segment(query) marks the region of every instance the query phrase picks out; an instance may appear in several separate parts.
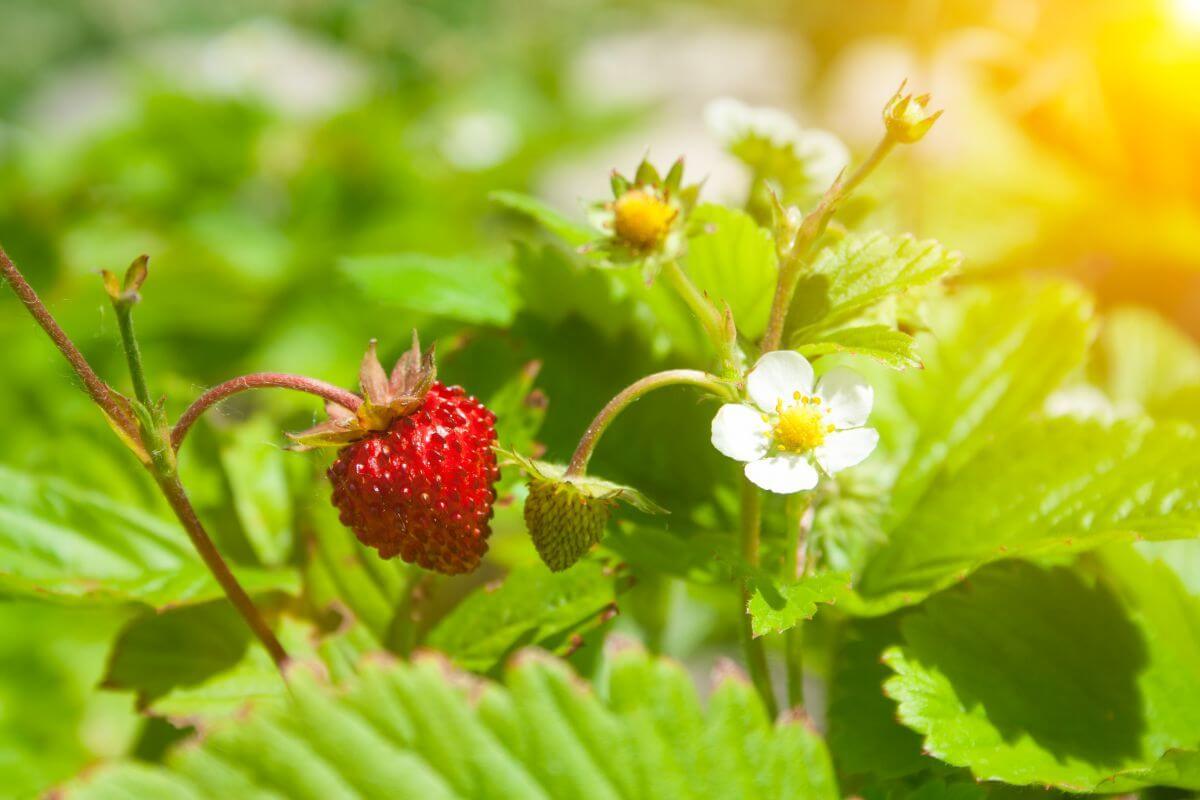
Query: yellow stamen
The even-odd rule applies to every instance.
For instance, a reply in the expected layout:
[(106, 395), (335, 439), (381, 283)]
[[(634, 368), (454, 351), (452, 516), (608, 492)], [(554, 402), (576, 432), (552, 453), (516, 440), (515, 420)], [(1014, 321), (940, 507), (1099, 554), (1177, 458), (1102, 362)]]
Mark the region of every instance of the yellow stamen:
[(823, 443), (827, 432), (831, 432), (833, 427), (827, 424), (819, 410), (808, 405), (806, 397), (804, 402), (781, 411), (774, 432), (775, 438), (782, 449), (801, 453), (810, 451)]
[(626, 192), (613, 203), (613, 229), (616, 236), (635, 248), (642, 249), (650, 249), (658, 245), (666, 236), (678, 212), (676, 208), (654, 194), (643, 189), (635, 188)]

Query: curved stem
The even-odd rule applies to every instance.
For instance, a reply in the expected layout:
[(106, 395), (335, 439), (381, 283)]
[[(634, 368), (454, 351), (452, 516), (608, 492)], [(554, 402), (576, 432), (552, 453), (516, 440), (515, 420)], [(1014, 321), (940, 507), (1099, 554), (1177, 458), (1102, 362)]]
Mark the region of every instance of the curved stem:
[(137, 441), (138, 432), (136, 423), (115, 400), (111, 389), (95, 372), (78, 349), (63, 330), (4, 250), (0, 247), (0, 272), (34, 319), (49, 337), (72, 367), (82, 382), (87, 393), (131, 441)]
[(315, 379), (303, 376), (278, 373), (254, 373), (226, 381), (207, 390), (190, 405), (181, 416), (171, 432), (171, 445), (177, 451), (192, 425), (208, 409), (231, 395), (257, 388), (283, 388), (319, 396), (353, 411), (357, 410), (362, 401), (360, 397), (340, 387)]
[[(93, 401), (104, 410), (118, 431), (132, 447), (143, 447), (151, 452), (144, 462), (195, 548), (225, 593), (281, 669), (287, 661), (286, 653), (226, 564), (200, 522), (173, 468), (173, 460), (164, 456), (165, 445), (151, 428), (139, 425), (114, 398), (112, 390), (102, 381), (46, 308), (38, 296), (4, 251), (0, 248), (0, 273), (12, 287), (27, 309), (79, 375)], [(121, 325), (122, 338), (130, 368), (139, 396), (139, 403), (148, 407), (149, 397), (131, 323), (126, 312)], [(118, 306), (118, 313), (129, 311)]]
[[(771, 719), (777, 716), (777, 704), (772, 685), (762, 639), (754, 637), (751, 618), (747, 608), (750, 592), (748, 584), (744, 583), (741, 592), (741, 604), (739, 608), (743, 649), (751, 679), (758, 692)], [(743, 476), (741, 498), (741, 534), (743, 559), (753, 568), (759, 565), (759, 542), (761, 527), (761, 491)]]
[(715, 376), (698, 370), (676, 369), (652, 374), (644, 377), (627, 387), (610, 400), (592, 421), (579, 442), (566, 471), (565, 477), (582, 475), (599, 440), (613, 419), (632, 403), (644, 395), (659, 388), (676, 385), (693, 385), (724, 398), (733, 399), (728, 385)]

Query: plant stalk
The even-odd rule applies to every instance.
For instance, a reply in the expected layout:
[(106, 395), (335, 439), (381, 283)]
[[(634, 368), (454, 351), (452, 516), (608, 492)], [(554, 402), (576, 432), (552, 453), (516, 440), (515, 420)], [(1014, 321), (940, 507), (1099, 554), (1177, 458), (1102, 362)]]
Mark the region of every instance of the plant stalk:
[[(200, 522), (173, 468), (173, 459), (167, 453), (167, 442), (158, 441), (153, 430), (137, 423), (115, 399), (113, 391), (95, 372), (5, 252), (0, 247), (0, 272), (34, 319), (51, 339), (82, 381), (86, 392), (104, 412), (131, 448), (141, 447), (153, 456), (144, 462), (201, 557), (231, 601), (281, 669), (288, 659), (286, 653), (226, 564)], [(151, 413), (148, 391), (127, 305), (115, 301), (120, 323), (122, 339), (139, 402)]]
[[(808, 567), (807, 551), (808, 547), (808, 535), (811, 530), (814, 514), (811, 492), (789, 495), (786, 502), (786, 514), (788, 538), (785, 567), (785, 575), (788, 580), (799, 580), (807, 573)], [(802, 623), (798, 623), (785, 632), (785, 650), (786, 680), (789, 706), (794, 709), (803, 707), (804, 702), (802, 645), (803, 641)]]
[(632, 403), (651, 391), (673, 385), (692, 385), (724, 399), (735, 399), (728, 384), (715, 376), (698, 370), (676, 369), (656, 373), (643, 377), (624, 389), (610, 400), (592, 421), (581, 438), (566, 470), (565, 477), (576, 477), (583, 474), (599, 440), (612, 421)]
[(779, 349), (785, 329), (786, 319), (804, 266), (808, 263), (817, 243), (827, 228), (840, 204), (874, 171), (896, 145), (896, 140), (886, 133), (865, 161), (845, 181), (840, 178), (827, 190), (818, 204), (802, 221), (786, 257), (781, 264), (767, 328), (762, 341), (761, 349), (763, 353)]
[(92, 399), (131, 441), (137, 441), (138, 430), (136, 422), (114, 399), (112, 390), (95, 372), (82, 354), (63, 330), (4, 250), (0, 247), (0, 272), (31, 315), (59, 350), (81, 380), (85, 390)]
[[(147, 466), (196, 550), (230, 601), (266, 649), (281, 673), (288, 660), (288, 655), (226, 563), (199, 519), (178, 476), (173, 452), (165, 434), (165, 425), (161, 429), (155, 419), (153, 424), (141, 424), (142, 439), (152, 456)], [(133, 301), (115, 298), (113, 304), (118, 317), (122, 343), (137, 398), (150, 418), (156, 415), (150, 397), (139, 347), (134, 331), (132, 316)]]
[[(763, 640), (753, 636), (752, 621), (747, 609), (750, 592), (748, 584), (743, 583), (739, 611), (743, 648), (751, 680), (759, 694), (770, 718), (774, 719), (779, 712), (771, 681)], [(757, 487), (743, 476), (741, 499), (741, 538), (743, 559), (753, 568), (759, 565), (759, 539), (761, 528), (761, 511), (762, 497)]]
[(198, 518), (176, 473), (164, 474), (152, 469), (157, 483), (195, 548), (230, 601), (266, 649), (277, 667), (282, 673), (288, 661), (288, 654), (260, 614), (256, 606), (235, 577)]
[(280, 388), (312, 394), (356, 412), (362, 401), (360, 397), (340, 387), (315, 379), (303, 376), (278, 373), (254, 373), (235, 378), (208, 389), (185, 410), (171, 431), (171, 445), (177, 451), (193, 424), (212, 406), (237, 393), (258, 388)]
[(700, 321), (702, 326), (716, 349), (723, 369), (727, 374), (736, 374), (738, 370), (737, 340), (727, 335), (721, 313), (706, 294), (697, 287), (676, 260), (671, 260), (664, 265), (662, 272), (664, 279), (681, 297)]

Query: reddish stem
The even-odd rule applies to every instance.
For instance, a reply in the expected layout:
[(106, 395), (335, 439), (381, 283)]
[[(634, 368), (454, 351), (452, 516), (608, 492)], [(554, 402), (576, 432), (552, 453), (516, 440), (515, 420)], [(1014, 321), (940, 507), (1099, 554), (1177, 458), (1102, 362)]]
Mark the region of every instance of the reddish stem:
[(171, 441), (173, 448), (178, 450), (192, 425), (206, 410), (230, 396), (248, 390), (260, 388), (280, 388), (303, 392), (321, 397), (353, 411), (357, 410), (362, 401), (360, 397), (340, 387), (315, 379), (303, 376), (278, 373), (254, 373), (226, 381), (207, 390), (186, 409), (172, 430)]
[(94, 402), (101, 407), (133, 442), (141, 441), (136, 423), (115, 400), (111, 389), (95, 372), (78, 349), (62, 329), (4, 250), (0, 247), (0, 272), (33, 317), (57, 347), (82, 381), (85, 389)]

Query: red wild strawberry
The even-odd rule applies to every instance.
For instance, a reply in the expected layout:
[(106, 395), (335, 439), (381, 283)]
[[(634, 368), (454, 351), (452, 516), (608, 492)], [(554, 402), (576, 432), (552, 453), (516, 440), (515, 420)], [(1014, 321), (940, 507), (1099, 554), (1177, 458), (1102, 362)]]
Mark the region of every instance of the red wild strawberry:
[(371, 343), (362, 367), (364, 402), (356, 413), (328, 403), (329, 421), (294, 437), (302, 445), (338, 445), (343, 447), (328, 472), (333, 488), (332, 498), (341, 519), (364, 544), (376, 548), (382, 558), (402, 557), (405, 561), (449, 575), (474, 571), (486, 551), (495, 496), (493, 485), (500, 474), (492, 448), (495, 443), (494, 415), (460, 388), (435, 382), (432, 355), (421, 353), (415, 339), (413, 348), (401, 358), (390, 378), (383, 372)]

